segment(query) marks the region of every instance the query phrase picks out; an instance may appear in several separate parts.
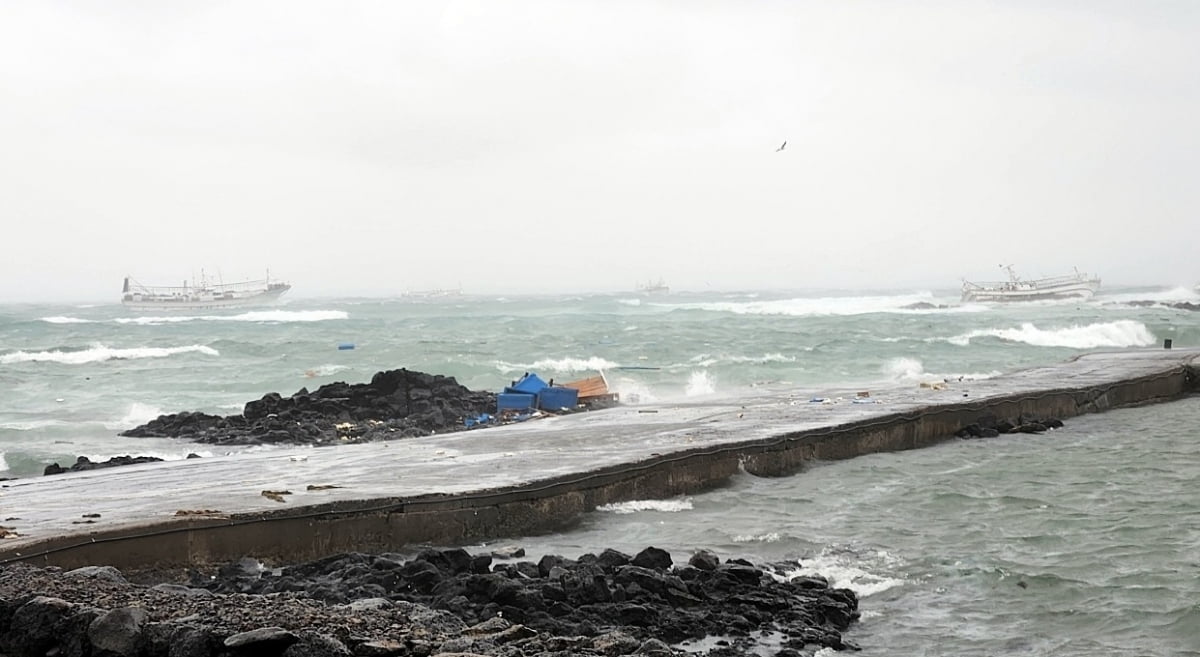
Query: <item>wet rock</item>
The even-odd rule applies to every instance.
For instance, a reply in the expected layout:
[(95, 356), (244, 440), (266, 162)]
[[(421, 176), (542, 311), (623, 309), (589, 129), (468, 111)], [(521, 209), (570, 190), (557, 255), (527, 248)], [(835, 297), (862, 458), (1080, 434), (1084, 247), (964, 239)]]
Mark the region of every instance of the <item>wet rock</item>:
[(103, 462), (94, 462), (85, 456), (78, 456), (75, 464), (65, 468), (56, 463), (48, 464), (43, 471), (43, 475), (51, 475), (74, 471), (82, 471), (119, 466), (164, 461), (160, 458), (148, 456), (126, 456), (113, 457)]
[(295, 634), (280, 627), (265, 627), (235, 634), (230, 636), (224, 640), (223, 644), (226, 648), (237, 649), (264, 654), (275, 654), (283, 651), (286, 647), (296, 643), (299, 639)]
[(712, 571), (716, 569), (720, 563), (719, 558), (709, 551), (702, 550), (695, 553), (689, 560), (689, 565), (700, 570), (708, 571)]
[(123, 574), (118, 569), (111, 566), (85, 566), (65, 572), (64, 575), (70, 577), (98, 578), (113, 582), (125, 583), (127, 581)]
[(142, 629), (149, 619), (149, 614), (145, 609), (127, 607), (112, 610), (96, 618), (88, 627), (88, 638), (98, 654), (125, 657), (136, 657), (141, 651), (144, 641)]
[(454, 378), (400, 369), (376, 373), (368, 384), (329, 383), (311, 392), (303, 388), (289, 397), (273, 392), (245, 404), (242, 414), (223, 417), (189, 412), (164, 415), (120, 435), (133, 437), (175, 437), (203, 443), (232, 444), (288, 443), (303, 444), (339, 444), (416, 436), (465, 429), (464, 419), (495, 410), (495, 393), (470, 390), (458, 384)]

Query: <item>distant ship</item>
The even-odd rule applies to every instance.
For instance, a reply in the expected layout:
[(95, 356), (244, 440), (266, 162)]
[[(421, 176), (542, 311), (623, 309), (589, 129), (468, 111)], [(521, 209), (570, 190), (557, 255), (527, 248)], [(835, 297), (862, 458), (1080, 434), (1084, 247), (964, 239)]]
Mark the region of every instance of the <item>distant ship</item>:
[(639, 283), (636, 287), (636, 291), (641, 294), (668, 294), (670, 289), (661, 278), (657, 281), (649, 281), (645, 283)]
[(1005, 302), (1079, 298), (1090, 298), (1098, 291), (1101, 282), (1099, 277), (1089, 275), (1076, 270), (1073, 274), (1046, 278), (1025, 280), (1016, 275), (1011, 265), (1002, 266), (1009, 274), (1009, 281), (979, 283), (964, 281), (962, 289), (962, 302)]
[(278, 301), (279, 297), (292, 288), (288, 283), (270, 280), (269, 271), (266, 279), (214, 284), (203, 277), (190, 285), (185, 279), (181, 286), (145, 286), (127, 275), (124, 280), (122, 304), (128, 308), (138, 310), (194, 310), (265, 305)]

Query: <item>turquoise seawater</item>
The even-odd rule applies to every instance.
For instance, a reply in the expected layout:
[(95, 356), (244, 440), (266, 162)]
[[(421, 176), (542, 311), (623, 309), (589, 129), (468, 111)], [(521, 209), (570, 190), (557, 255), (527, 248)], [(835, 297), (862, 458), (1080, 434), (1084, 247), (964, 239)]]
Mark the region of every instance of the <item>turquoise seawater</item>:
[[(766, 382), (810, 390), (988, 377), (1097, 350), (1160, 349), (1165, 338), (1180, 347), (1200, 346), (1200, 312), (1172, 308), (1170, 303), (1200, 301), (1191, 289), (1108, 289), (1090, 301), (1011, 305), (961, 304), (952, 291), (770, 292), (411, 299), (292, 299), (268, 309), (159, 314), (127, 311), (118, 305), (0, 306), (0, 477), (39, 476), (46, 463), (129, 454), (177, 459), (224, 449), (164, 439), (120, 438), (117, 433), (165, 413), (191, 410), (228, 414), (268, 392), (289, 393), (335, 381), (365, 382), (377, 371), (402, 367), (455, 377), (470, 388), (498, 390), (528, 370), (562, 381), (603, 372), (625, 400), (645, 402), (699, 396), (737, 397)], [(770, 480), (741, 475), (723, 489), (685, 499), (644, 501), (588, 515), (571, 533), (518, 539), (531, 552), (583, 553), (611, 546), (632, 551), (654, 544), (684, 554), (698, 546), (754, 560), (792, 560), (861, 591), (864, 619), (850, 634), (872, 655), (1200, 655), (1200, 498), (1192, 488), (1200, 469), (1196, 436), (1200, 398), (1168, 404), (1070, 419), (1064, 429), (1041, 436), (951, 442), (929, 449), (817, 465), (796, 476)]]

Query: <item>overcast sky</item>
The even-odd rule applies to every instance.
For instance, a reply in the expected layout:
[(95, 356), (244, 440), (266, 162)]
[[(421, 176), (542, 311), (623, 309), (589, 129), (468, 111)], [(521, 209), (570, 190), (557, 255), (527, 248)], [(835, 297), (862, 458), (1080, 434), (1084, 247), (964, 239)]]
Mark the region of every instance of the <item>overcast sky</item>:
[(1082, 270), (1101, 274), (1106, 284), (1194, 284), (1200, 281), (1198, 198), (1200, 194), (1200, 2), (1013, 1), (1009, 2), (492, 1), (68, 2), (0, 2), (0, 301), (117, 299), (124, 274), (147, 284), (174, 284), (204, 269), (230, 280), (270, 273), (294, 283), (293, 295), (388, 294), (461, 285), (465, 293), (619, 291), (660, 276), (676, 289), (811, 288), (954, 289), (962, 278), (996, 279), (1000, 262), (1031, 276)]

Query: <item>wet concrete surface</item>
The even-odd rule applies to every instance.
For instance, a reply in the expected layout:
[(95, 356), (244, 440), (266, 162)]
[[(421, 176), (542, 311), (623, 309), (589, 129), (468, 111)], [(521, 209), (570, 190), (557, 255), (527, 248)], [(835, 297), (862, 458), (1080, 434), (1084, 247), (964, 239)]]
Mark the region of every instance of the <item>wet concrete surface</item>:
[[(1143, 378), (1176, 375), (1196, 364), (1200, 350), (1149, 349), (1089, 354), (1068, 361), (980, 380), (929, 381), (944, 389), (922, 387), (915, 382), (883, 388), (828, 390), (762, 387), (737, 397), (692, 398), (680, 401), (630, 405), (599, 411), (544, 418), (505, 426), (384, 442), (326, 447), (273, 448), (230, 456), (138, 465), (8, 481), (0, 489), (0, 519), (13, 534), (0, 540), (0, 560), (23, 558), (50, 539), (84, 542), (98, 533), (133, 532), (187, 522), (177, 511), (214, 511), (216, 517), (244, 514), (269, 514), (338, 502), (409, 499), (433, 494), (452, 495), (516, 487), (650, 460), (675, 453), (813, 431), (869, 420), (904, 422), (904, 417), (934, 409), (1016, 396), (1036, 397), (1052, 390), (1102, 391), (1106, 387)], [(276, 499), (262, 495), (263, 491), (290, 491)], [(1152, 397), (1136, 403), (1164, 401)]]

